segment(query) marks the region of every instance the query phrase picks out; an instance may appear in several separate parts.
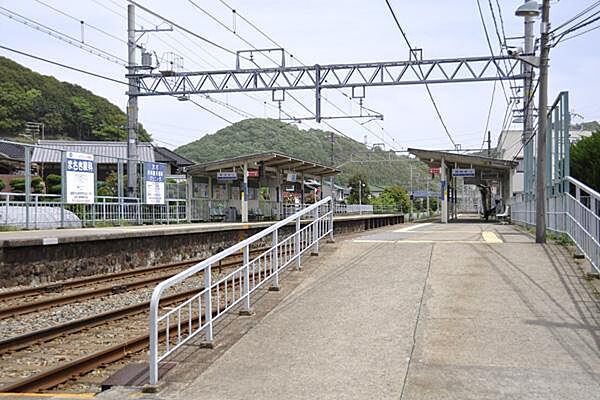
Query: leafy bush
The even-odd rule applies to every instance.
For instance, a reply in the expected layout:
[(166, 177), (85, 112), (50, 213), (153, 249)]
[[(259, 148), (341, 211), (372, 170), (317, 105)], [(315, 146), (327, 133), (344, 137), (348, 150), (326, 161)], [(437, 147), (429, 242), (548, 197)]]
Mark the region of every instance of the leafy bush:
[[(10, 179), (9, 183), (12, 189), (12, 192), (17, 193), (25, 193), (25, 178), (15, 178), (11, 180)], [(36, 176), (31, 178), (31, 189), (33, 193), (41, 193), (43, 189), (43, 182), (42, 177)]]
[(0, 191), (4, 189), (6, 186), (5, 182), (2, 180), (0, 180)]

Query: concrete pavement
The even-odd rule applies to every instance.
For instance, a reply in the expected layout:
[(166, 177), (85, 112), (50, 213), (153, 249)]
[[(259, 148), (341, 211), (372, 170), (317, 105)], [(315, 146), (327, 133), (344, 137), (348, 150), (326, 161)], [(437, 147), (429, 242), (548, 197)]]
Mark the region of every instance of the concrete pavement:
[[(217, 359), (188, 372), (188, 383), (167, 386), (157, 397), (167, 399), (554, 399), (590, 399), (600, 397), (600, 316), (599, 299), (565, 250), (554, 245), (536, 246), (530, 237), (511, 226), (479, 223), (443, 225), (432, 223), (381, 229), (352, 239), (339, 241), (319, 262), (319, 268), (310, 270), (293, 292)], [(228, 335), (225, 327), (219, 335)]]

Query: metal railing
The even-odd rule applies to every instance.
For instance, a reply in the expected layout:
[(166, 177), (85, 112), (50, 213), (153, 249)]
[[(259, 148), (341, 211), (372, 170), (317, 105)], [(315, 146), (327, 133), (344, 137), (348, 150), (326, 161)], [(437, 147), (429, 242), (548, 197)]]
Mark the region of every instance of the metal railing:
[(26, 200), (27, 195), (22, 193), (0, 193), (0, 225), (23, 229), (41, 229), (95, 227), (107, 225), (140, 224), (150, 223), (155, 224), (164, 224), (186, 222), (187, 216), (186, 199), (167, 199), (165, 205), (149, 205), (142, 203), (141, 199), (128, 197), (96, 196), (93, 204), (69, 204), (62, 202), (62, 195), (46, 194), (29, 194), (29, 201)]
[[(565, 178), (569, 191), (547, 198), (546, 215), (547, 229), (559, 233), (568, 235), (591, 263), (594, 270), (600, 273), (600, 194), (572, 177)], [(512, 221), (530, 226), (535, 225), (535, 199), (515, 201), (510, 206)]]
[[(150, 384), (156, 384), (159, 377), (158, 368), (160, 362), (172, 354), (187, 342), (202, 332), (209, 343), (213, 341), (213, 325), (231, 309), (239, 305), (243, 311), (250, 312), (252, 293), (268, 282), (275, 287), (279, 287), (279, 273), (293, 263), (300, 269), (301, 256), (309, 250), (318, 253), (320, 240), (328, 235), (333, 239), (333, 209), (331, 197), (326, 198), (309, 206), (239, 243), (197, 264), (158, 284), (152, 294), (150, 305), (150, 358)], [(201, 273), (204, 285), (199, 292), (182, 303), (159, 315), (161, 295), (167, 290), (191, 278), (198, 278)], [(244, 255), (241, 266), (221, 276), (213, 277), (211, 269), (214, 265), (218, 266), (223, 259), (240, 252)], [(250, 260), (250, 248), (263, 243), (270, 242), (270, 248)], [(282, 238), (283, 228), (293, 225), (293, 232)], [(159, 347), (159, 338), (163, 339), (164, 344)], [(309, 216), (312, 220), (306, 221)], [(301, 220), (305, 221), (302, 227)]]

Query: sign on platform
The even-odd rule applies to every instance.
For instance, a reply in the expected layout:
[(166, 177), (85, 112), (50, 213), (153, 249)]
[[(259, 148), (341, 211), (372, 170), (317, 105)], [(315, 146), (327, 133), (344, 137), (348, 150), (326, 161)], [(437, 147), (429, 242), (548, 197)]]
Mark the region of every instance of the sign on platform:
[(95, 173), (94, 156), (91, 154), (71, 152), (67, 152), (65, 159), (66, 181), (66, 201), (70, 204), (93, 204), (95, 195)]
[(259, 177), (259, 171), (257, 170), (248, 170), (248, 175), (246, 176), (251, 177)]
[(295, 173), (288, 173), (287, 176), (286, 180), (289, 182), (296, 182), (297, 180), (297, 174)]
[(217, 172), (217, 180), (220, 181), (234, 181), (238, 179), (237, 173), (233, 171), (227, 171), (223, 172)]
[(440, 195), (440, 193), (439, 192), (431, 191), (413, 191), (411, 195), (415, 198), (439, 197)]
[(440, 174), (440, 167), (430, 167), (429, 170), (429, 174)]
[(457, 177), (475, 177), (475, 169), (471, 168), (466, 168), (464, 169), (458, 168), (452, 170), (452, 176)]
[(144, 165), (145, 173), (144, 171), (145, 191), (145, 204), (165, 204), (165, 164), (146, 162)]

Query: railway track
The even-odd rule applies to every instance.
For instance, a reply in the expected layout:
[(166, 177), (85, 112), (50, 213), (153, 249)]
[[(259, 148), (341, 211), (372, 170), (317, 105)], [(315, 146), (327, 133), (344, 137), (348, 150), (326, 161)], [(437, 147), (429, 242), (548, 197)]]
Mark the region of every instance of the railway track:
[[(0, 392), (27, 392), (47, 390), (70, 381), (106, 365), (121, 362), (148, 348), (147, 317), (150, 302), (144, 302), (121, 308), (8, 338), (0, 341), (0, 363), (7, 367), (0, 367), (4, 375), (10, 377), (8, 383), (4, 378)], [(167, 307), (183, 301), (203, 288), (199, 286), (192, 289), (170, 295), (161, 301), (161, 307)], [(225, 262), (214, 266), (212, 270), (224, 268), (227, 270), (241, 264), (240, 256), (233, 256)], [(143, 281), (162, 280), (168, 277), (163, 275), (159, 278), (148, 278)], [(82, 292), (86, 298), (90, 298), (92, 290)], [(172, 338), (176, 328), (173, 324), (169, 329)], [(159, 339), (164, 342), (165, 331), (163, 330)], [(198, 319), (195, 315), (193, 328), (197, 327)], [(265, 249), (255, 249), (251, 253), (263, 252)], [(47, 364), (55, 365), (47, 369), (43, 369)], [(108, 287), (100, 290), (105, 294)]]
[[(200, 259), (157, 266), (138, 270), (126, 271), (99, 276), (89, 277), (71, 281), (14, 291), (2, 292), (5, 300), (10, 299), (15, 303), (0, 309), (0, 319), (43, 310), (48, 308), (119, 293), (150, 286), (170, 277), (185, 267), (195, 264), (204, 260)], [(76, 288), (91, 284), (106, 283), (108, 282), (112, 284), (81, 291), (34, 300), (30, 296), (48, 292), (49, 288), (57, 287), (70, 288)], [(213, 266), (213, 268), (229, 267), (242, 261), (241, 256), (234, 255), (219, 265)], [(133, 278), (150, 273), (154, 274), (166, 271), (172, 272), (155, 275), (142, 279), (131, 281), (124, 281), (114, 284), (114, 279)], [(266, 249), (261, 248), (252, 250), (250, 254), (258, 254)]]
[[(93, 353), (65, 362), (50, 368), (38, 371), (26, 377), (0, 387), (0, 392), (34, 392), (47, 390), (90, 372), (102, 366), (120, 361), (147, 349), (149, 345), (149, 337), (147, 331), (147, 317), (138, 318), (138, 324), (128, 319), (128, 310), (121, 309), (107, 314), (70, 322), (43, 332), (35, 332), (0, 342), (4, 358), (7, 353), (25, 348), (37, 344), (47, 346), (47, 341), (51, 341), (61, 336), (83, 331), (88, 331), (92, 328), (118, 319), (127, 319), (124, 323), (127, 332), (131, 333), (133, 327), (138, 334), (133, 337), (129, 337)], [(176, 303), (203, 289), (199, 288), (165, 298), (161, 304), (165, 306)], [(148, 308), (148, 302), (128, 308), (135, 314), (141, 314), (141, 309)], [(177, 323), (172, 323), (169, 328), (169, 335), (172, 341), (177, 333)], [(27, 364), (38, 362), (40, 358), (47, 356), (38, 356), (34, 349), (31, 353), (35, 354)], [(191, 330), (198, 326), (199, 320), (198, 315), (194, 314)], [(159, 341), (164, 342), (166, 338), (166, 328), (159, 332)], [(227, 304), (221, 304), (220, 309), (213, 311), (214, 315), (226, 308)], [(69, 340), (69, 347), (77, 347), (73, 340)], [(189, 328), (183, 327), (180, 332), (186, 332)], [(81, 338), (82, 342), (87, 342), (87, 338)]]

